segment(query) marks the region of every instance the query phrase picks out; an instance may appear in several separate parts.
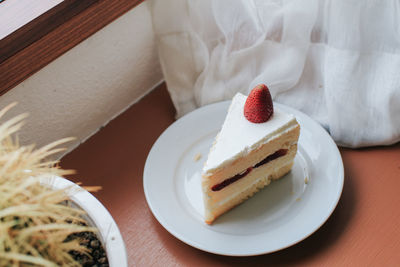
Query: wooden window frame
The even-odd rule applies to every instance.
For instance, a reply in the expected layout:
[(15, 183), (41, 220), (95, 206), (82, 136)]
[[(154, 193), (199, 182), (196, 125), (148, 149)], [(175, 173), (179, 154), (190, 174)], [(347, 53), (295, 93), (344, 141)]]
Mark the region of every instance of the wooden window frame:
[[(8, 5), (8, 10), (2, 10), (6, 12), (18, 11), (18, 15), (13, 18), (13, 25), (15, 29), (9, 29), (5, 27), (1, 30), (1, 25), (6, 25), (7, 21), (3, 21), (0, 16), (0, 96), (5, 93), (64, 53), (142, 2), (144, 0), (75, 0), (49, 1), (29, 0), (22, 1), (18, 0), (6, 0), (0, 3), (0, 12), (3, 4), (9, 1), (15, 1), (12, 7)], [(23, 16), (30, 13), (26, 6), (26, 1), (33, 2), (41, 7), (44, 12), (36, 17), (27, 21), (27, 16)]]

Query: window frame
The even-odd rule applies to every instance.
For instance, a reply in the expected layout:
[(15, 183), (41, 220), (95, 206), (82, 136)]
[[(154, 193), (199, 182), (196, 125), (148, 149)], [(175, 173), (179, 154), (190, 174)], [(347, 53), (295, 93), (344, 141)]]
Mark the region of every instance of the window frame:
[[(14, 29), (0, 29), (0, 52), (0, 95), (5, 93), (36, 72), (84, 40), (145, 0), (63, 0), (58, 2), (45, 0), (7, 0), (0, 3), (0, 12), (15, 12), (18, 16), (13, 17)], [(39, 6), (44, 12), (34, 18), (27, 21), (27, 17), (31, 14), (27, 1)], [(0, 16), (0, 25), (6, 25), (7, 21), (2, 21)], [(15, 1), (10, 5), (3, 5), (9, 1)]]

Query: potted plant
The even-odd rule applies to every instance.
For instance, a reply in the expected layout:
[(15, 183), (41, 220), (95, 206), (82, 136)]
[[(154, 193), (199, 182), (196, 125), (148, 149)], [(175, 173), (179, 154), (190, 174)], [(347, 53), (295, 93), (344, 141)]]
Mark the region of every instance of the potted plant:
[[(57, 160), (52, 160), (51, 156), (63, 150), (58, 146), (72, 139), (63, 139), (37, 149), (33, 145), (25, 146), (20, 146), (16, 134), (21, 127), (26, 116), (22, 114), (0, 124), (0, 266), (113, 266), (122, 267), (127, 266), (126, 252), (123, 240), (115, 222), (103, 205), (86, 190), (61, 177), (74, 172), (70, 170), (64, 170), (59, 167)], [(0, 119), (10, 108), (16, 104), (12, 104), (0, 111)], [(85, 189), (96, 190), (98, 186)]]

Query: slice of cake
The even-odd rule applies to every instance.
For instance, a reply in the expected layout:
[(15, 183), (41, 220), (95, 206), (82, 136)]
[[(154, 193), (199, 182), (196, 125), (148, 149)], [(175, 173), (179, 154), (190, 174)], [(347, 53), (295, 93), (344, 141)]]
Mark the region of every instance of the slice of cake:
[(234, 96), (224, 123), (211, 148), (203, 169), (202, 178), (202, 187), (205, 206), (205, 220), (209, 225), (219, 216), (242, 202), (267, 185), (273, 180), (279, 179), (291, 170), (297, 150), (297, 142), (300, 131), (300, 127), (294, 116), (277, 108), (273, 109), (272, 100), (268, 88), (264, 85), (260, 85), (253, 89), (248, 97), (239, 93)]

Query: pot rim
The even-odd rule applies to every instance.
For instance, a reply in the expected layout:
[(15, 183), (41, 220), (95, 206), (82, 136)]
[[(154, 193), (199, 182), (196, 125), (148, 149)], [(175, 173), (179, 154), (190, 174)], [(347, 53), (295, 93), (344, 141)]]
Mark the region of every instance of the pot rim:
[(44, 183), (48, 184), (55, 189), (59, 189), (70, 188), (72, 193), (69, 193), (70, 200), (72, 201), (85, 211), (90, 219), (98, 229), (102, 243), (105, 248), (109, 264), (112, 267), (128, 267), (127, 258), (126, 247), (118, 227), (115, 221), (107, 209), (103, 206), (99, 200), (86, 190), (78, 185), (60, 176), (53, 176), (51, 177), (47, 177)]

